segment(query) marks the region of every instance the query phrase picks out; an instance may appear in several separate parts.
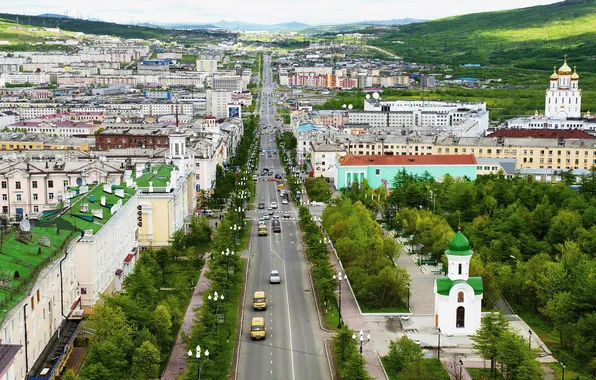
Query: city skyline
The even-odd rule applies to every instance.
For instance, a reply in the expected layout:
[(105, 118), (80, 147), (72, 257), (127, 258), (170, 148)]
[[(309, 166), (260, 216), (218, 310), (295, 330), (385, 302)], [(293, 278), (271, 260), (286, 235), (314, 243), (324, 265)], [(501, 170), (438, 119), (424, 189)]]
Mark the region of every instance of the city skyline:
[[(252, 7), (232, 7), (228, 4), (214, 3), (198, 7), (196, 3), (189, 0), (177, 0), (164, 9), (164, 3), (154, 0), (143, 1), (135, 0), (124, 3), (111, 0), (93, 4), (95, 6), (82, 9), (80, 3), (74, 0), (63, 0), (53, 3), (49, 3), (38, 0), (27, 0), (8, 4), (3, 7), (3, 12), (30, 15), (50, 13), (79, 18), (100, 19), (104, 21), (123, 23), (182, 23), (205, 24), (214, 23), (222, 20), (264, 24), (272, 24), (296, 21), (312, 25), (345, 23), (365, 21), (412, 18), (429, 20), (471, 13), (502, 10), (550, 4), (555, 1), (533, 0), (520, 1), (506, 0), (496, 3), (487, 3), (468, 0), (460, 0), (447, 6), (440, 6), (436, 0), (390, 2), (386, 0), (366, 0), (362, 1), (344, 0), (333, 0), (322, 3), (312, 0), (305, 0), (298, 4), (291, 1), (261, 0), (252, 3)], [(357, 12), (353, 12), (357, 5), (361, 7)]]

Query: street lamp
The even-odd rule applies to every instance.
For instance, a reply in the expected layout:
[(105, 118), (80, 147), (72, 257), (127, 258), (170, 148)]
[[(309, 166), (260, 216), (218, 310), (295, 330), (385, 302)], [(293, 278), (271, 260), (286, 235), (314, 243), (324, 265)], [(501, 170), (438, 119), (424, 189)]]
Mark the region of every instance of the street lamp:
[(342, 328), (343, 322), (341, 314), (341, 284), (342, 280), (346, 279), (347, 281), (347, 277), (345, 273), (342, 275), (341, 271), (337, 275), (333, 275), (333, 279), (338, 281), (338, 296), (339, 294), (338, 301), (338, 309), (339, 313), (338, 318), (338, 328)]
[(437, 327), (438, 335), (438, 342), (437, 357), (440, 362), (440, 345), (441, 331), (440, 327)]
[(529, 336), (529, 349), (531, 349), (532, 334), (533, 334), (531, 330), (531, 329), (528, 330)]
[(410, 311), (410, 291), (411, 285), (408, 281), (407, 285), (408, 291), (408, 308)]
[(562, 380), (565, 380), (565, 370), (566, 366), (565, 366), (564, 362), (561, 361), (560, 363), (562, 368)]
[[(197, 345), (196, 348), (196, 354), (195, 356), (197, 360), (198, 364), (198, 379), (200, 380), (201, 376), (201, 368), (200, 361), (201, 353), (201, 349), (199, 345)], [(204, 352), (205, 359), (207, 359), (209, 355), (209, 351), (207, 348)], [(189, 358), (192, 358), (193, 354), (192, 350), (189, 350), (188, 353)]]
[(363, 330), (361, 330), (360, 329), (358, 337), (355, 332), (352, 336), (353, 340), (358, 342), (359, 340), (359, 351), (361, 356), (363, 353), (363, 345), (367, 343), (371, 340), (371, 337), (369, 333), (367, 333), (365, 338)]
[(462, 359), (459, 359), (460, 368), (459, 375), (459, 380), (462, 380), (463, 379), (462, 375), (463, 367), (464, 363), (463, 363)]

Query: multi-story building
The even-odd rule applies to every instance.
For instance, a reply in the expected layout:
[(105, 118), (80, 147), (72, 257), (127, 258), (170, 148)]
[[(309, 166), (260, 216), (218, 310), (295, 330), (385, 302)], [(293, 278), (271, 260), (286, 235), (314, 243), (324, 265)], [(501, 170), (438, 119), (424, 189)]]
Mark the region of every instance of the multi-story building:
[(95, 147), (97, 150), (104, 151), (112, 149), (131, 148), (146, 148), (150, 149), (161, 148), (167, 148), (169, 145), (169, 140), (168, 131), (164, 129), (140, 129), (130, 128), (126, 129), (110, 128), (94, 135), (95, 141)]
[(196, 62), (196, 70), (200, 72), (205, 72), (209, 74), (209, 75), (213, 75), (213, 73), (217, 71), (218, 64), (216, 60), (206, 59), (197, 59)]
[(29, 121), (25, 122), (18, 122), (6, 126), (7, 129), (13, 131), (19, 131), (29, 133), (40, 133), (52, 135), (63, 136), (86, 135), (92, 135), (100, 128), (99, 124), (76, 123), (67, 121), (61, 122), (38, 122)]
[(246, 85), (243, 80), (242, 76), (234, 75), (218, 75), (213, 77), (213, 88), (217, 90), (224, 90), (232, 92), (236, 91), (237, 92), (242, 92), (247, 90)]
[(227, 90), (210, 90), (209, 88), (206, 92), (207, 104), (206, 111), (207, 115), (215, 116), (217, 118), (223, 118), (227, 117), (227, 107), (232, 101), (232, 92)]

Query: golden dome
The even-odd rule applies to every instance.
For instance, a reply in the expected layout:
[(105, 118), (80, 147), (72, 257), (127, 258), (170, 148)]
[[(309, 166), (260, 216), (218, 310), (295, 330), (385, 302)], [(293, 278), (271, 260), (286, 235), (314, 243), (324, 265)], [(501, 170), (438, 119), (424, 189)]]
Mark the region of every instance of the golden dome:
[(552, 75), (550, 76), (550, 80), (558, 80), (558, 76), (559, 77), (556, 71), (556, 66), (554, 66)]
[(560, 75), (570, 75), (572, 71), (570, 67), (568, 66), (566, 60), (566, 56), (564, 60), (564, 65), (559, 68), (558, 73)]
[(571, 76), (571, 80), (578, 80), (579, 78), (579, 76), (576, 71), (576, 66), (574, 66), (574, 71), (572, 75)]

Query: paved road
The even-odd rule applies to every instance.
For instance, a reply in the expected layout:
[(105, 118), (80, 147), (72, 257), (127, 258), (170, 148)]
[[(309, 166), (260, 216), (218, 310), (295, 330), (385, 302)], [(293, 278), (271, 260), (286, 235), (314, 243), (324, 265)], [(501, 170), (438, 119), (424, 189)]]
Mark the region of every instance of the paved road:
[[(240, 345), (240, 355), (237, 379), (248, 380), (280, 379), (297, 380), (321, 380), (330, 379), (329, 369), (322, 338), (323, 332), (320, 330), (306, 264), (298, 234), (297, 211), (291, 204), (283, 205), (276, 190), (277, 184), (273, 181), (258, 181), (256, 188), (255, 205), (262, 201), (268, 207), (272, 201), (278, 202), (276, 213), (281, 217), (284, 211), (291, 211), (291, 219), (281, 219), (281, 233), (273, 233), (268, 221), (269, 232), (267, 236), (257, 236), (257, 223), (252, 223), (253, 241), (249, 252), (250, 263), (244, 309), (243, 328)], [(261, 113), (264, 125), (277, 125), (274, 119), (274, 107), (271, 103), (272, 81), (269, 56), (264, 57), (265, 66), (263, 85), (263, 99)], [(262, 341), (251, 341), (249, 331), (251, 319), (255, 316), (264, 316), (266, 321), (267, 337)], [(277, 154), (261, 156), (259, 172), (266, 167), (277, 173), (284, 174)], [(265, 290), (268, 300), (267, 311), (253, 311), (252, 306), (252, 294), (258, 290)], [(269, 285), (269, 274), (272, 268), (279, 270), (282, 278), (281, 284)], [(275, 147), (274, 134), (261, 135), (261, 148)], [(265, 213), (259, 209), (248, 212), (247, 216), (256, 220)]]

